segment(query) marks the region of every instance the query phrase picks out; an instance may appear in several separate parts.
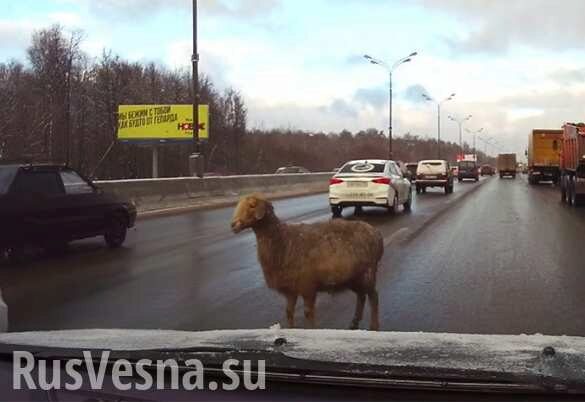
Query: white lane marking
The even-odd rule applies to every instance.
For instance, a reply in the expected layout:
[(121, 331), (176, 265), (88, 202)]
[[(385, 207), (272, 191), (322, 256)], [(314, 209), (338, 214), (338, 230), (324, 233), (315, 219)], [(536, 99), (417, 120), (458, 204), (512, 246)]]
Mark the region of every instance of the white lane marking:
[(408, 227), (402, 227), (393, 233), (393, 234), (386, 238), (384, 238), (384, 240), (383, 244), (385, 248), (387, 247), (403, 233), (404, 233), (409, 230)]

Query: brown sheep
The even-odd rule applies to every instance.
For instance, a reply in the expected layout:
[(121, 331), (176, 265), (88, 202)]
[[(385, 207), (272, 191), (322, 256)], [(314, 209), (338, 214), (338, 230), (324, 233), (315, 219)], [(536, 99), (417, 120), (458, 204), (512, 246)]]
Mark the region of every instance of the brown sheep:
[(274, 212), (272, 204), (261, 195), (249, 195), (241, 198), (235, 210), (231, 225), (233, 232), (237, 233), (250, 227), (256, 235), (258, 256), (267, 286), (284, 295), (287, 299), (286, 313), (289, 327), (294, 327), (294, 312), (298, 296), (303, 298), (305, 316), (311, 327), (315, 326), (315, 305), (317, 293), (321, 291), (332, 292), (351, 290), (357, 294), (356, 310), (350, 328), (357, 329), (362, 318), (366, 296), (368, 296), (371, 311), (370, 330), (379, 330), (378, 307), (378, 294), (376, 288), (376, 274), (378, 265), (383, 253), (383, 238), (375, 228), (365, 222), (336, 219), (328, 222), (309, 224), (287, 224), (280, 221)]

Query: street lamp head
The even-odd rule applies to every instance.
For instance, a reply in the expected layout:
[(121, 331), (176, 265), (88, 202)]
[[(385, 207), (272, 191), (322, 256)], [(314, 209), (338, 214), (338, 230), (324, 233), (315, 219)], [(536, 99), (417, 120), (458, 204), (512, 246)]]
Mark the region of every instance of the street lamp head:
[(419, 54), (416, 52), (411, 53), (408, 57), (413, 57)]
[(404, 60), (403, 59), (402, 63), (406, 63), (411, 61), (411, 58), (408, 58)]
[(369, 60), (373, 59), (372, 58), (372, 57), (366, 54), (363, 56), (363, 57)]

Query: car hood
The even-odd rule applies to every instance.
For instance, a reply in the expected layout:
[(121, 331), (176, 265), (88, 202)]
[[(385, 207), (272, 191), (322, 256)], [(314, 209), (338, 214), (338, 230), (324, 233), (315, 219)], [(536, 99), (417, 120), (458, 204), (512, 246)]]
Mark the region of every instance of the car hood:
[(457, 371), (471, 377), (475, 375), (484, 378), (504, 374), (515, 377), (542, 379), (547, 378), (556, 383), (583, 383), (585, 376), (585, 338), (566, 336), (522, 335), (487, 335), (409, 332), (376, 332), (364, 331), (281, 329), (277, 326), (270, 329), (258, 330), (228, 330), (193, 332), (157, 330), (131, 330), (101, 329), (13, 333), (0, 334), (0, 351), (5, 353), (16, 350), (26, 350), (33, 351), (37, 348), (56, 350), (99, 350), (122, 351), (175, 350), (201, 348), (225, 348), (279, 353), (289, 358), (315, 362), (347, 363), (356, 366), (406, 368), (424, 373), (437, 373)]

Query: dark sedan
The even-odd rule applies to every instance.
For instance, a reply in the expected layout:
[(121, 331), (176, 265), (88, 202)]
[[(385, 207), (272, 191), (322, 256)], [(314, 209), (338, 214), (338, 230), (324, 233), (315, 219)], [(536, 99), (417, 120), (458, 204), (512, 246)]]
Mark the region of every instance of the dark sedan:
[(0, 243), (0, 251), (9, 253), (31, 246), (54, 250), (63, 250), (70, 241), (103, 235), (107, 245), (112, 248), (120, 247), (125, 241), (127, 229), (133, 227), (136, 219), (136, 208), (132, 202), (104, 192), (71, 168), (54, 165), (21, 165), (0, 165)]

